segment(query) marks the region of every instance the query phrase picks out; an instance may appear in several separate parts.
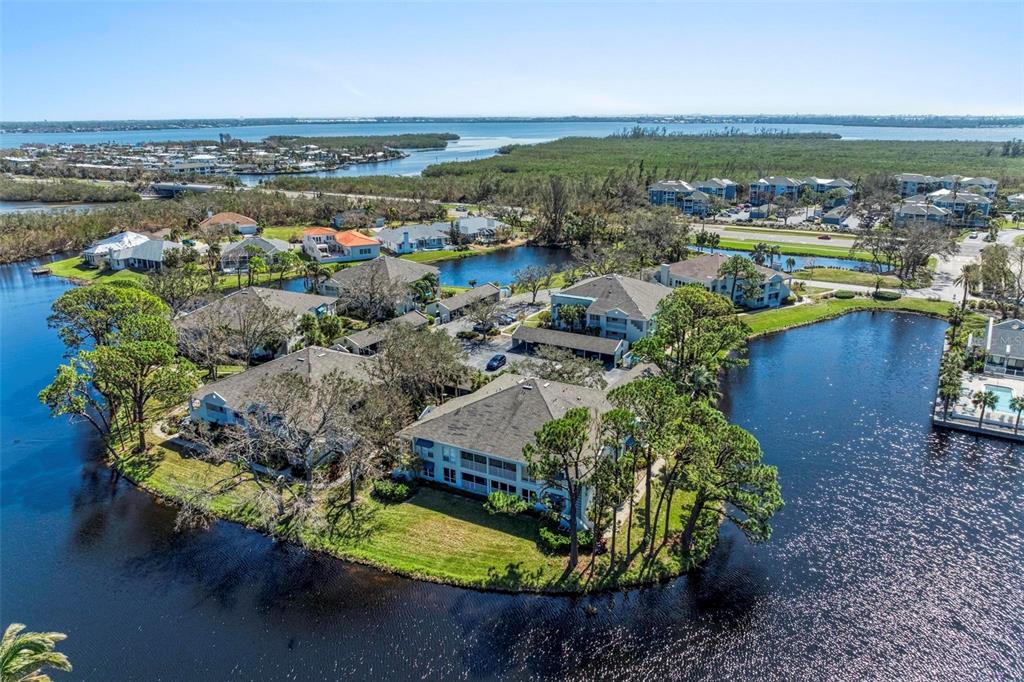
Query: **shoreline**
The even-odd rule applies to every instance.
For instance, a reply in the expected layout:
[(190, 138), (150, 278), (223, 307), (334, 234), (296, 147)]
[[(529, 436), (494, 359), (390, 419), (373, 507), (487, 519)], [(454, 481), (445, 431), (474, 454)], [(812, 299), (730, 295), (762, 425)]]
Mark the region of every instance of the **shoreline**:
[[(347, 551), (337, 544), (332, 545), (314, 530), (301, 528), (292, 535), (276, 532), (266, 525), (242, 518), (240, 511), (226, 502), (208, 511), (214, 519), (240, 525), (280, 541), (289, 542), (305, 550), (376, 570), (389, 575), (478, 591), (508, 594), (537, 594), (549, 596), (575, 596), (628, 591), (657, 586), (699, 570), (707, 560), (718, 541), (718, 534), (708, 546), (706, 554), (692, 564), (673, 564), (648, 575), (615, 579), (605, 583), (598, 580), (593, 587), (573, 582), (562, 583), (560, 578), (537, 585), (522, 582), (505, 585), (467, 575), (464, 580), (440, 571), (402, 567), (397, 559), (391, 562), (370, 556), (372, 548), (360, 552), (353, 546)], [(899, 314), (915, 314), (940, 319), (946, 318), (939, 307), (947, 309), (950, 304), (908, 299), (897, 301), (877, 301), (870, 299), (830, 300), (826, 302), (811, 303), (806, 306), (821, 306), (822, 315), (789, 324), (753, 331), (748, 338), (753, 339), (835, 319), (853, 312), (885, 312)], [(138, 488), (145, 491), (164, 503), (180, 504), (180, 499), (153, 480), (164, 460), (154, 465), (147, 475), (139, 475), (131, 469), (132, 454), (119, 464), (108, 462), (112, 469), (122, 475)], [(420, 483), (412, 497), (397, 505), (408, 504), (430, 491), (460, 499), (469, 499), (472, 505), (482, 504), (481, 500)], [(215, 465), (175, 453), (160, 443), (155, 443), (147, 453), (160, 454), (165, 451), (190, 462), (192, 467), (211, 467)], [(462, 519), (446, 517), (445, 522), (456, 535)], [(581, 551), (581, 569), (574, 575), (578, 578), (586, 573), (585, 563), (590, 554)], [(670, 546), (662, 545), (655, 554), (660, 559), (662, 551), (668, 551), (671, 558), (678, 558)], [(486, 568), (488, 577), (501, 567), (479, 565), (476, 569)], [(458, 553), (443, 554), (452, 563), (458, 563)], [(663, 530), (657, 526), (661, 519), (655, 519), (655, 538)], [(381, 504), (367, 499), (360, 506)], [(562, 563), (562, 555), (554, 555), (556, 564)], [(632, 567), (633, 558), (623, 575)], [(509, 534), (509, 543), (517, 539)], [(549, 562), (552, 555), (544, 555)], [(171, 473), (171, 481), (177, 481)], [(595, 574), (601, 569), (595, 566)], [(384, 509), (391, 505), (380, 505)]]

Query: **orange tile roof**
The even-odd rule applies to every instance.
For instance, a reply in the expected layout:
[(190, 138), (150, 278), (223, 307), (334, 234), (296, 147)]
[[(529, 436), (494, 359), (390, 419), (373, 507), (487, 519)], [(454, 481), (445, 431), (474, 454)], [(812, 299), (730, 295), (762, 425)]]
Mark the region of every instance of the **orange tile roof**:
[(308, 228), (303, 230), (304, 236), (324, 235), (335, 234), (336, 230), (326, 227), (316, 227), (312, 228)]
[(245, 225), (258, 223), (253, 219), (248, 217), (234, 212), (221, 212), (207, 218), (200, 223), (200, 226), (204, 226), (218, 224), (240, 224)]
[(348, 230), (339, 232), (335, 235), (335, 239), (340, 243), (346, 246), (362, 246), (379, 245), (380, 243), (377, 239), (367, 236), (355, 230)]

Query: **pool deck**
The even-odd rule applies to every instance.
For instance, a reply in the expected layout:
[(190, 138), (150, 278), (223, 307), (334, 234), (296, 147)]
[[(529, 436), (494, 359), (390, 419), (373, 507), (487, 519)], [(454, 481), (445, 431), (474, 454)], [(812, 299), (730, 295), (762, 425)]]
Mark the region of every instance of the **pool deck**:
[(1017, 414), (987, 409), (983, 420), (979, 425), (979, 411), (971, 402), (971, 397), (976, 391), (986, 390), (986, 387), (997, 386), (1009, 389), (1015, 395), (1024, 395), (1024, 379), (1015, 377), (1001, 375), (964, 373), (961, 389), (961, 397), (951, 405), (948, 414), (944, 414), (943, 405), (941, 399), (936, 399), (932, 416), (933, 425), (984, 435), (994, 436), (1024, 443), (1024, 419), (1021, 420), (1021, 427), (1019, 433), (1015, 429)]

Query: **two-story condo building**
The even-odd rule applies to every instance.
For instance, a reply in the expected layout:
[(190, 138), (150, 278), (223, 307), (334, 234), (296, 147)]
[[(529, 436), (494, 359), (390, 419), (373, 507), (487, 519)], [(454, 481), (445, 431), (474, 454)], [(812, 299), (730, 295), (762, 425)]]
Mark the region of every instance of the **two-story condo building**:
[(898, 186), (901, 197), (905, 198), (917, 195), (922, 195), (941, 188), (940, 179), (933, 176), (916, 173), (900, 173), (893, 176)]
[(658, 303), (671, 293), (671, 289), (662, 285), (616, 274), (611, 274), (587, 279), (551, 295), (551, 321), (554, 328), (572, 331), (582, 331), (561, 313), (563, 306), (576, 305), (585, 308), (584, 330), (590, 330), (605, 338), (622, 339), (631, 344), (649, 335), (654, 329)]
[(434, 298), (439, 297), (440, 293), (438, 281), (439, 269), (430, 265), (383, 255), (355, 266), (340, 269), (321, 285), (321, 291), (326, 295), (344, 298), (347, 291), (369, 287), (378, 290), (388, 287), (389, 283), (398, 285), (403, 292), (395, 302), (395, 314), (400, 315), (418, 308), (419, 303), (413, 287), (426, 278), (434, 280), (430, 292)]
[(723, 178), (711, 178), (707, 180), (695, 181), (693, 184), (696, 190), (700, 191), (710, 196), (713, 196), (725, 202), (732, 202), (736, 200), (738, 193), (738, 184), (731, 180)]
[(649, 202), (653, 205), (663, 205), (674, 206), (689, 215), (705, 215), (712, 210), (714, 197), (725, 201), (733, 201), (736, 197), (736, 184), (729, 180), (714, 178), (710, 180), (697, 182), (692, 184), (684, 181), (672, 180), (659, 181), (651, 185), (648, 189)]
[[(455, 398), (440, 406), (426, 410), (419, 420), (402, 430), (399, 435), (410, 442), (413, 452), (419, 459), (419, 475), (423, 478), (479, 495), (500, 491), (519, 496), (528, 501), (542, 501), (568, 516), (566, 491), (560, 487), (548, 487), (544, 481), (531, 479), (523, 450), (547, 422), (563, 416), (571, 408), (584, 407), (591, 411), (594, 419), (612, 407), (601, 390), (507, 374), (499, 377), (474, 393)], [(575, 516), (580, 526), (591, 527), (587, 512), (592, 492), (584, 487)], [(602, 448), (595, 432), (591, 437), (589, 447)]]
[(764, 280), (760, 286), (758, 295), (744, 299), (742, 291), (743, 280), (738, 280), (733, 295), (733, 277), (719, 274), (721, 267), (729, 258), (721, 254), (707, 254), (690, 259), (670, 264), (662, 264), (653, 276), (660, 283), (673, 288), (684, 285), (693, 284), (702, 286), (708, 291), (728, 297), (735, 295), (734, 303), (750, 309), (779, 307), (790, 294), (791, 275), (754, 264), (756, 269), (764, 276)]
[(980, 347), (985, 353), (984, 373), (1001, 375), (1024, 376), (1024, 322), (1014, 319), (1007, 320), (997, 323), (990, 317), (983, 338), (975, 338), (973, 334), (968, 338), (968, 347)]
[(899, 202), (893, 206), (892, 220), (894, 224), (901, 225), (913, 222), (922, 222), (932, 224), (936, 226), (945, 226), (950, 212), (933, 204), (922, 195), (918, 195), (915, 197), (911, 197)]
[[(213, 325), (236, 331), (242, 330), (254, 316), (276, 312), (290, 314), (290, 318), (282, 324), (278, 332), (279, 337), (273, 347), (260, 348), (255, 355), (261, 357), (272, 357), (289, 352), (298, 340), (295, 334), (295, 327), (303, 315), (308, 313), (318, 317), (336, 312), (336, 298), (262, 287), (244, 287), (195, 310), (174, 319), (173, 323), (181, 336), (194, 332), (203, 333)], [(279, 315), (286, 319), (289, 315)]]
[(963, 191), (940, 189), (928, 194), (927, 198), (933, 205), (948, 211), (947, 224), (959, 225), (972, 227), (983, 226), (987, 224), (992, 202), (987, 196)]
[(274, 381), (287, 374), (296, 374), (316, 385), (332, 372), (339, 372), (356, 380), (366, 383), (371, 382), (370, 367), (375, 362), (373, 358), (314, 346), (310, 346), (239, 373), (202, 386), (191, 394), (188, 407), (190, 418), (195, 421), (201, 421), (213, 424), (230, 425), (242, 423), (264, 384)]
[(982, 176), (971, 176), (947, 175), (938, 179), (942, 189), (952, 190), (950, 191), (960, 190), (975, 194), (980, 194), (991, 199), (995, 196), (998, 186), (998, 181)]
[(381, 244), (377, 239), (367, 236), (356, 230), (349, 230), (339, 231), (326, 227), (317, 227), (303, 230), (303, 251), (314, 260), (321, 263), (342, 262), (348, 262), (373, 259), (379, 256)]
[(749, 189), (749, 202), (756, 205), (774, 201), (780, 198), (785, 198), (792, 201), (797, 201), (803, 182), (797, 179), (785, 176), (768, 176), (750, 184)]

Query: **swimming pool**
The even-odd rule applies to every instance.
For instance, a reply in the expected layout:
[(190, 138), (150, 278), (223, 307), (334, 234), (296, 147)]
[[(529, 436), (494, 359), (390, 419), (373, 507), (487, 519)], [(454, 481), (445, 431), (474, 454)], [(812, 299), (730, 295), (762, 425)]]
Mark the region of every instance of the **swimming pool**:
[(1014, 395), (1012, 390), (1006, 387), (995, 385), (985, 385), (986, 390), (990, 391), (996, 395), (998, 401), (993, 410), (1008, 413), (1016, 413), (1011, 407), (1010, 402)]

